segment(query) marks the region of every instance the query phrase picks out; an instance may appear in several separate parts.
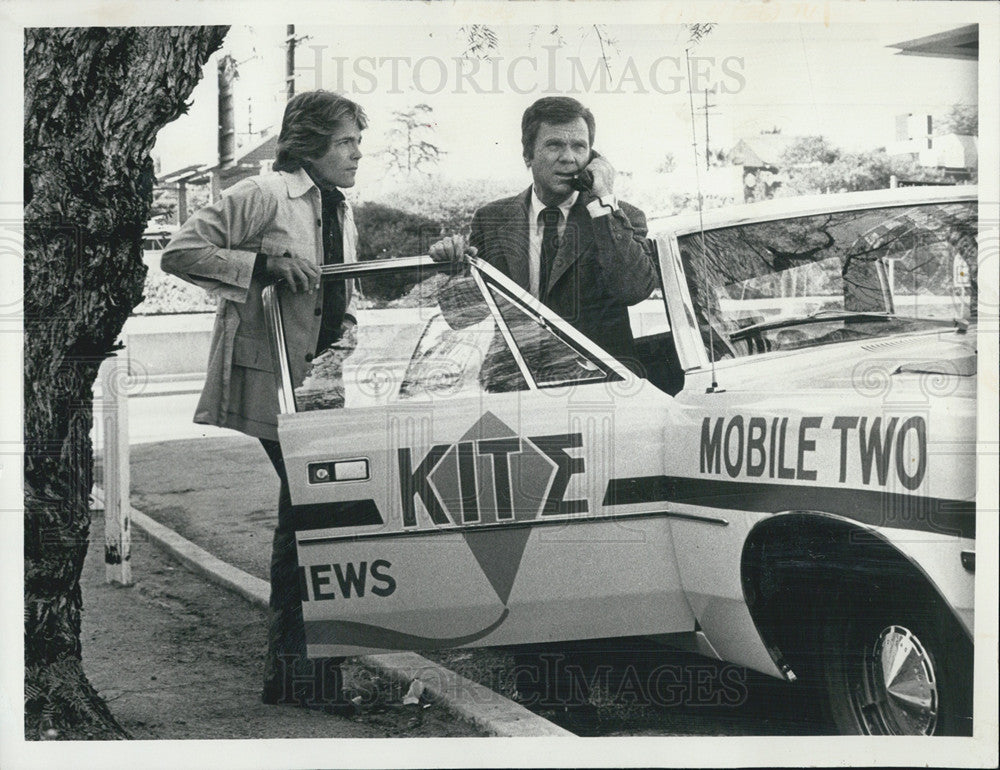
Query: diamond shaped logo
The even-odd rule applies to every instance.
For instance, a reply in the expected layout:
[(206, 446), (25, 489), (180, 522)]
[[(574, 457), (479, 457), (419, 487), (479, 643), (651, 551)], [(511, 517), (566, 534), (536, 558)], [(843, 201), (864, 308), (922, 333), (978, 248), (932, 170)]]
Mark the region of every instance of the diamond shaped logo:
[[(521, 437), (492, 413), (487, 412), (446, 452), (428, 475), (429, 484), (449, 519), (455, 526), (482, 525), (532, 521), (540, 516), (557, 470), (556, 464), (528, 439)], [(489, 527), (481, 531), (465, 530), (463, 536), (500, 599), (506, 604), (530, 533), (529, 527), (497, 528)]]

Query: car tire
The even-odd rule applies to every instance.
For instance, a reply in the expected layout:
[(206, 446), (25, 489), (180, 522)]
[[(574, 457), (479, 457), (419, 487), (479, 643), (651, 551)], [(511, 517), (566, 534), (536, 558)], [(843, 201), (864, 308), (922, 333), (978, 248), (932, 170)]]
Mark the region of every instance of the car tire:
[(947, 615), (937, 600), (893, 604), (888, 602), (869, 603), (857, 598), (837, 603), (841, 610), (817, 625), (822, 662), (827, 714), (839, 733), (871, 735), (971, 735), (973, 646), (956, 621)]

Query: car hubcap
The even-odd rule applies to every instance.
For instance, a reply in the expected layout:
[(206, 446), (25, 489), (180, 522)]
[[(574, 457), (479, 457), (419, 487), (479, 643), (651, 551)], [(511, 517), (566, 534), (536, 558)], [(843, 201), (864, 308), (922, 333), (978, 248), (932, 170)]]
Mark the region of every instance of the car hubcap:
[(933, 661), (917, 637), (904, 627), (892, 625), (884, 629), (876, 641), (867, 674), (873, 701), (867, 710), (870, 716), (877, 718), (886, 733), (907, 735), (933, 735), (937, 720), (939, 703)]

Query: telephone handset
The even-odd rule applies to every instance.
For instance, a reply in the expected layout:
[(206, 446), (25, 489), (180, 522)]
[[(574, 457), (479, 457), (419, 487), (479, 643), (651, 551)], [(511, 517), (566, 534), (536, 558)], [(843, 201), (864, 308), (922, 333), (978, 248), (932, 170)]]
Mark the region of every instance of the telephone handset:
[[(585, 167), (572, 179), (571, 184), (573, 189), (583, 192), (588, 192), (592, 190), (594, 182), (594, 175)], [(594, 159), (601, 156), (596, 150), (591, 150), (590, 158), (588, 160), (588, 165)]]

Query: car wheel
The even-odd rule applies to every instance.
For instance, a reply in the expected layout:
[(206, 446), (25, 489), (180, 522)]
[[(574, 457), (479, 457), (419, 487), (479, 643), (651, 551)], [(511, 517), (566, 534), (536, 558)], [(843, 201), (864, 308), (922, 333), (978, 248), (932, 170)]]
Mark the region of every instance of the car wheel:
[(973, 646), (951, 618), (945, 615), (936, 602), (917, 605), (859, 607), (860, 602), (854, 602), (839, 616), (819, 625), (824, 655), (823, 670), (829, 715), (840, 733), (875, 735), (971, 735)]

